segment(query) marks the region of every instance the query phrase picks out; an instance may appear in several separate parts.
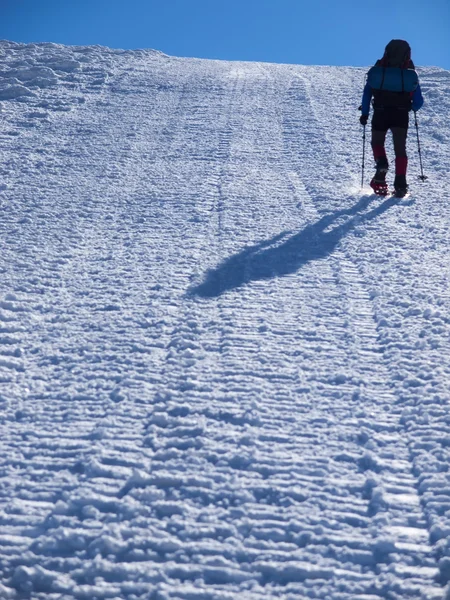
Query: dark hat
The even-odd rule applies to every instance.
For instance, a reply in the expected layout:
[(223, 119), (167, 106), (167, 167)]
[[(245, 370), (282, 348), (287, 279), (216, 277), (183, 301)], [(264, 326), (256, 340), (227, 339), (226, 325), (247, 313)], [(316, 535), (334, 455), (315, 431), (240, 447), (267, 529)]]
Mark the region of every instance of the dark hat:
[(408, 42), (404, 40), (392, 39), (387, 45), (385, 49), (384, 58), (388, 66), (395, 67), (402, 67), (410, 61), (411, 57), (411, 48)]

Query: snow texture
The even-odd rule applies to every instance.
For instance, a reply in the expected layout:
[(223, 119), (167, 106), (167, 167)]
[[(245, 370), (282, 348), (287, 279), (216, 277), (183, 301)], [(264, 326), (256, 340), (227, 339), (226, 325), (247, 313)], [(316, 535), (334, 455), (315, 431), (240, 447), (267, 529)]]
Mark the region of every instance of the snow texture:
[(261, 64), (172, 58), (155, 51), (116, 51), (105, 48), (0, 42), (0, 218), (0, 598), (43, 600), (268, 600), (389, 600), (450, 598), (450, 292), (450, 144), (450, 72), (437, 68), (419, 69), (426, 105), (418, 115), (427, 183), (420, 182), (414, 126), (409, 138), (411, 196), (404, 200), (376, 198), (359, 189), (362, 141), (357, 112), (366, 69)]

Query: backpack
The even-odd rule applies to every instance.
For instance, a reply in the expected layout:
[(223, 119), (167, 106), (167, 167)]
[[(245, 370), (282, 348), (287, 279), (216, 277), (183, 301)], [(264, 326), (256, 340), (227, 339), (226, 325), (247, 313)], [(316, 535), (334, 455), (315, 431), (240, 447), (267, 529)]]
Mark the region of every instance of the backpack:
[(367, 75), (367, 82), (373, 90), (381, 90), (391, 92), (405, 92), (409, 93), (414, 92), (417, 87), (419, 82), (417, 72), (412, 68), (389, 67), (378, 65), (374, 65), (369, 71)]
[(383, 57), (367, 72), (367, 82), (373, 90), (374, 102), (374, 107), (389, 107), (389, 106), (409, 109), (411, 105), (411, 95), (416, 89), (419, 83), (418, 76), (411, 58), (411, 49), (407, 41), (401, 40), (391, 40), (387, 45)]

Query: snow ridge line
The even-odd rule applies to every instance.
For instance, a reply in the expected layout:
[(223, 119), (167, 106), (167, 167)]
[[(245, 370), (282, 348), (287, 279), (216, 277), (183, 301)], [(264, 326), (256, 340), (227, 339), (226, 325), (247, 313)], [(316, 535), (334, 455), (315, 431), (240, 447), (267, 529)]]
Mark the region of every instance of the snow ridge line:
[[(184, 295), (190, 282), (194, 282), (200, 277), (202, 260), (207, 252), (214, 258), (221, 256), (221, 249), (223, 222), (223, 215), (225, 208), (222, 186), (224, 174), (224, 162), (229, 154), (229, 148), (231, 140), (230, 114), (234, 108), (233, 103), (239, 81), (234, 77), (230, 94), (225, 93), (229, 85), (227, 80), (225, 88), (217, 90), (218, 104), (213, 109), (219, 111), (215, 116), (219, 125), (212, 135), (217, 135), (216, 150), (212, 157), (205, 157), (201, 160), (208, 160), (207, 178), (202, 182), (202, 190), (206, 192), (205, 198), (200, 197), (201, 209), (192, 206), (192, 219), (198, 223), (199, 234), (195, 242), (195, 246), (190, 248), (191, 257), (199, 263), (186, 265), (187, 281), (185, 277), (179, 279), (178, 292), (184, 296), (181, 314), (176, 314), (165, 322), (169, 332), (165, 358), (162, 367), (161, 391), (156, 394), (161, 400), (165, 397), (175, 400), (175, 397), (189, 395), (189, 390), (195, 390), (195, 377), (191, 381), (189, 373), (195, 373), (197, 366), (198, 339), (206, 330), (201, 307), (196, 299), (189, 294)], [(200, 123), (207, 123), (211, 117), (208, 113), (209, 105), (206, 99), (196, 97), (195, 84), (190, 92), (190, 102), (195, 104), (194, 112), (188, 112), (187, 105), (184, 119), (194, 117)], [(171, 132), (172, 139), (169, 150), (177, 134), (182, 136), (187, 124), (180, 122)], [(212, 339), (206, 343), (209, 351), (221, 347), (218, 340)], [(208, 134), (207, 130), (203, 132), (194, 129), (192, 133), (197, 137), (197, 142), (201, 147), (200, 136)], [(204, 239), (199, 235), (207, 232)], [(201, 355), (202, 362), (207, 357)], [(170, 390), (169, 395), (162, 390)], [(219, 314), (217, 322), (222, 321)]]
[[(439, 581), (443, 586), (450, 580), (448, 530), (448, 518), (444, 516), (442, 489), (448, 489), (450, 478), (446, 475), (449, 455), (445, 440), (449, 430), (446, 424), (448, 376), (449, 368), (445, 349), (448, 345), (448, 295), (439, 282), (445, 271), (436, 268), (437, 264), (446, 264), (442, 258), (448, 229), (448, 218), (439, 209), (440, 204), (444, 205), (449, 194), (443, 181), (448, 160), (448, 147), (436, 118), (448, 103), (448, 71), (426, 67), (420, 73), (425, 102), (424, 109), (420, 111), (419, 120), (425, 171), (432, 176), (426, 185), (414, 180), (419, 166), (414, 130), (410, 130), (409, 153), (410, 158), (409, 177), (412, 188), (412, 199), (406, 208), (400, 205), (394, 213), (387, 212), (376, 239), (367, 226), (367, 235), (358, 244), (358, 238), (351, 238), (346, 246), (366, 281), (371, 280), (371, 292), (380, 340), (386, 357), (401, 416), (401, 423), (407, 437), (412, 467), (419, 484), (418, 489), (430, 532), (430, 540), (439, 568)], [(310, 82), (315, 91), (316, 109), (320, 120), (330, 113), (330, 102), (335, 102), (334, 111), (354, 101), (354, 80), (357, 70), (348, 72), (343, 80), (331, 79), (338, 89), (332, 89), (327, 102), (320, 104), (321, 97), (317, 92), (326, 82), (327, 74), (325, 69)], [(342, 123), (342, 133), (330, 127), (335, 153), (343, 155), (344, 163), (357, 163), (359, 156), (345, 156), (342, 144), (343, 135), (351, 139), (358, 127), (355, 117), (354, 124)], [(430, 194), (431, 179), (440, 191), (436, 194)], [(390, 138), (388, 151), (391, 157), (393, 152)], [(412, 234), (403, 239), (409, 228)], [(403, 261), (412, 269), (410, 274)], [(370, 262), (363, 259), (370, 255)], [(442, 224), (436, 227), (437, 220)]]
[[(223, 386), (217, 374), (217, 369), (227, 345), (225, 329), (231, 326), (224, 315), (222, 299), (208, 301), (208, 309), (205, 313), (205, 301), (192, 295), (192, 285), (184, 297), (181, 314), (170, 319), (167, 353), (162, 372), (161, 392), (157, 392), (158, 412), (181, 413), (172, 422), (198, 423), (192, 427), (203, 431), (207, 417), (209, 434), (214, 438), (214, 429), (219, 426), (225, 413), (226, 391), (222, 400), (223, 409), (217, 413), (214, 407), (196, 411), (189, 407), (198, 403), (197, 396), (216, 395)], [(214, 120), (214, 131), (208, 134), (213, 137), (217, 136), (215, 150), (209, 159), (208, 174), (201, 187), (207, 191), (204, 209), (193, 217), (198, 224), (199, 232), (205, 232), (205, 237), (196, 240), (196, 246), (189, 250), (199, 264), (187, 267), (193, 271), (189, 278), (194, 285), (204, 276), (205, 265), (220, 262), (226, 237), (225, 229), (226, 223), (227, 199), (224, 189), (229, 183), (228, 162), (230, 158), (232, 138), (236, 133), (240, 119), (239, 105), (246, 81), (240, 68), (227, 67), (217, 83), (213, 78), (210, 87), (212, 95), (217, 94), (214, 109), (218, 114), (209, 115), (207, 110), (211, 102), (211, 97), (194, 100), (198, 121), (210, 125), (210, 119)], [(244, 418), (245, 410), (238, 409), (233, 401), (230, 406), (230, 418), (238, 424)], [(148, 423), (151, 431), (155, 431), (153, 424), (158, 420), (150, 416)], [(199, 436), (192, 450), (201, 450), (202, 443)], [(198, 132), (196, 142), (201, 147), (202, 132)], [(186, 430), (186, 435), (191, 435), (193, 430), (190, 425)], [(202, 115), (201, 101), (205, 102)], [(232, 378), (232, 373), (227, 373), (226, 378)], [(180, 280), (180, 293), (184, 282)], [(170, 419), (163, 427), (170, 426)], [(180, 409), (175, 408), (176, 404), (181, 405)]]
[[(347, 564), (348, 591), (357, 580), (363, 589), (371, 589), (371, 574), (359, 573), (360, 561), (373, 565), (373, 556), (361, 538), (353, 534), (353, 527), (365, 527), (364, 515), (349, 517), (355, 498), (344, 499), (327, 520), (313, 517), (317, 501), (327, 502), (331, 491), (321, 489), (327, 478), (328, 456), (315, 458), (312, 454), (311, 440), (319, 439), (320, 433), (300, 401), (309, 388), (290, 361), (304, 350), (296, 337), (296, 309), (302, 302), (301, 289), (294, 276), (284, 278), (275, 297), (273, 279), (269, 276), (244, 288), (215, 291), (220, 296), (226, 327), (218, 371), (213, 361), (203, 360), (214, 369), (201, 372), (193, 361), (197, 377), (184, 389), (186, 402), (180, 409), (175, 402), (169, 409), (172, 417), (185, 417), (186, 424), (196, 413), (205, 416), (196, 436), (196, 445), (184, 457), (184, 470), (193, 461), (208, 457), (204, 469), (212, 486), (209, 494), (219, 494), (220, 509), (211, 505), (203, 510), (203, 518), (216, 528), (218, 513), (230, 536), (230, 544), (236, 551), (227, 550), (223, 567), (233, 578), (254, 579), (259, 585), (253, 585), (251, 597), (265, 597), (269, 588), (275, 595), (307, 593), (308, 586), (319, 577), (316, 587), (325, 599), (335, 584), (333, 572)], [(249, 205), (247, 185), (238, 193), (235, 179), (244, 178), (246, 160), (258, 158), (259, 147), (248, 142), (258, 139), (258, 120), (246, 105), (248, 130), (244, 136), (235, 134), (231, 167), (233, 175), (227, 185), (227, 221), (223, 224), (235, 236), (240, 233), (232, 221), (237, 220), (247, 237), (247, 225), (254, 222)], [(327, 543), (333, 546), (333, 556), (328, 556), (323, 567), (312, 566), (321, 558), (321, 547)], [(332, 520), (345, 518), (346, 536), (333, 535)], [(251, 280), (258, 275), (250, 252), (243, 266)], [(266, 79), (259, 73), (261, 88), (247, 88), (253, 102), (267, 86)], [(164, 429), (172, 421), (155, 413), (152, 427), (158, 424)], [(273, 106), (274, 85), (260, 109), (270, 110)], [(271, 190), (286, 201), (284, 194), (289, 187), (279, 173), (282, 190)], [(186, 512), (194, 514), (195, 504), (188, 494), (184, 503)], [(275, 137), (277, 157), (283, 141), (279, 131)], [(251, 162), (248, 168), (249, 182), (253, 181), (255, 164)], [(224, 236), (224, 244), (240, 247), (232, 238)], [(192, 336), (190, 346), (192, 362), (197, 350)], [(269, 262), (274, 268), (280, 267), (274, 255)], [(247, 76), (254, 79), (257, 73), (247, 67)], [(278, 240), (280, 230), (270, 222), (266, 227), (275, 229)], [(297, 205), (299, 198), (289, 198), (289, 206)], [(266, 207), (260, 198), (256, 214)], [(266, 167), (265, 163), (256, 173), (260, 179)], [(285, 300), (286, 312), (281, 311), (278, 302)], [(171, 454), (159, 452), (158, 457), (169, 459)], [(267, 214), (261, 214), (261, 222), (267, 224)], [(281, 209), (277, 203), (273, 208), (274, 216)], [(208, 304), (202, 302), (203, 311), (208, 315)], [(192, 319), (188, 326), (201, 330)], [(216, 303), (214, 294), (211, 303), (214, 315)], [(197, 573), (193, 557), (190, 569)], [(337, 451), (335, 445), (331, 444), (330, 454)], [(252, 518), (245, 518), (244, 506)], [(223, 546), (213, 551), (223, 553)], [(273, 564), (274, 556), (281, 564)]]
[(369, 419), (363, 415), (360, 421), (368, 437), (364, 444), (366, 450), (360, 461), (362, 468), (367, 469), (367, 487), (370, 511), (378, 515), (390, 512), (389, 523), (380, 528), (381, 534), (392, 540), (401, 563), (402, 551), (407, 556), (415, 552), (415, 565), (401, 574), (413, 580), (418, 574), (429, 580), (430, 589), (420, 590), (425, 597), (431, 597), (439, 588), (433, 584), (438, 577), (437, 565), (430, 539), (429, 523), (419, 493), (419, 484), (414, 471), (411, 450), (401, 420), (401, 413), (396, 407), (398, 399), (390, 383), (392, 376), (386, 361), (375, 323), (373, 308), (366, 282), (357, 266), (345, 256), (339, 261), (338, 272), (346, 291), (351, 289), (350, 312), (355, 329), (353, 333), (358, 345), (355, 353), (360, 361), (367, 360), (367, 352), (370, 352), (370, 368), (382, 374), (383, 380), (362, 388), (362, 397), (366, 405), (370, 406)]
[[(223, 397), (236, 414), (236, 407), (249, 406), (241, 421), (248, 431), (247, 436), (236, 427), (236, 436), (242, 436), (240, 452), (228, 462), (238, 470), (235, 477), (237, 489), (246, 485), (248, 492), (258, 498), (256, 503), (249, 494), (247, 502), (251, 509), (252, 517), (247, 532), (239, 526), (240, 532), (244, 533), (244, 547), (247, 551), (254, 546), (253, 537), (259, 540), (260, 561), (252, 559), (248, 567), (258, 579), (263, 575), (260, 594), (264, 595), (264, 589), (272, 589), (274, 594), (306, 593), (307, 587), (299, 582), (322, 578), (326, 581), (317, 583), (316, 588), (326, 596), (334, 565), (340, 565), (341, 551), (337, 550), (337, 559), (325, 568), (315, 569), (312, 565), (317, 558), (316, 547), (330, 535), (328, 531), (322, 532), (323, 538), (311, 539), (308, 550), (302, 550), (303, 545), (297, 534), (314, 537), (314, 526), (308, 521), (306, 501), (318, 491), (324, 471), (309, 455), (311, 438), (302, 434), (303, 423), (295, 418), (295, 393), (301, 394), (302, 381), (294, 370), (283, 364), (284, 355), (295, 351), (295, 324), (280, 321), (275, 313), (281, 311), (277, 303), (284, 295), (284, 288), (274, 294), (275, 280), (270, 278), (270, 267), (263, 272), (268, 274), (259, 282), (252, 252), (247, 252), (247, 258), (236, 265), (243, 275), (242, 283), (249, 281), (252, 285), (222, 290), (218, 285), (223, 314), (227, 317), (226, 346), (223, 350), (222, 361), (226, 366), (228, 397)], [(245, 217), (249, 218), (238, 194), (230, 195), (227, 214), (230, 220), (239, 209), (239, 222), (244, 228), (247, 224)], [(236, 161), (257, 154), (253, 146), (244, 155), (237, 146), (233, 154)], [(278, 356), (267, 340), (280, 336), (276, 348), (284, 350)], [(229, 453), (237, 453), (232, 438), (225, 443)], [(256, 333), (258, 308), (262, 312), (259, 335)], [(267, 71), (258, 92), (262, 94), (267, 85)], [(347, 555), (349, 561), (358, 561), (358, 551)], [(271, 139), (277, 152), (280, 140), (276, 137)], [(282, 563), (279, 567), (271, 562), (270, 557), (275, 557)], [(250, 474), (254, 480), (251, 485), (243, 483)], [(348, 578), (357, 577), (349, 568)], [(268, 95), (275, 94), (276, 82)], [(227, 272), (219, 269), (218, 279)], [(267, 248), (277, 248), (274, 240)], [(291, 440), (295, 435), (299, 440), (296, 445)], [(231, 423), (238, 425), (237, 415)], [(258, 436), (253, 429), (264, 432)], [(258, 475), (263, 476), (263, 481), (258, 481)], [(294, 298), (295, 288), (290, 290)], [(268, 209), (263, 205), (255, 208)], [(244, 177), (236, 172), (235, 177)]]
[[(415, 568), (401, 572), (413, 589), (419, 590), (423, 598), (440, 597), (441, 588), (434, 583), (437, 576), (437, 566), (429, 540), (428, 524), (425, 517), (418, 492), (418, 482), (413, 472), (410, 449), (400, 436), (400, 442), (394, 438), (393, 454), (386, 447), (386, 441), (376, 439), (384, 437), (383, 430), (400, 433), (403, 429), (395, 412), (390, 416), (385, 407), (395, 406), (397, 398), (391, 393), (392, 385), (378, 384), (372, 392), (386, 403), (380, 412), (377, 401), (372, 404), (370, 397), (370, 384), (363, 396), (365, 405), (371, 406), (371, 418), (367, 421), (363, 416), (360, 421), (365, 428), (372, 423), (374, 413), (378, 414), (374, 431), (369, 436), (363, 435), (366, 452), (358, 459), (361, 469), (367, 472), (366, 487), (369, 503), (369, 512), (373, 517), (386, 510), (392, 513), (389, 521), (394, 527), (385, 529), (386, 537), (381, 529), (378, 535), (385, 540), (389, 539), (396, 549), (396, 562), (409, 562), (412, 557), (411, 552), (416, 540), (420, 540), (416, 547)], [(336, 273), (348, 296), (347, 290), (352, 290), (349, 301), (351, 321), (356, 329), (353, 335), (358, 344), (355, 354), (363, 361), (367, 361), (367, 350), (362, 349), (369, 343), (370, 362), (383, 353), (375, 323), (375, 316), (365, 280), (344, 246), (340, 242), (333, 256)], [(308, 164), (307, 153), (301, 148), (295, 149), (295, 140), (302, 140), (301, 131), (296, 131), (297, 123), (292, 124), (288, 117), (287, 127), (289, 144), (294, 146), (292, 154), (303, 157), (297, 164), (298, 172), (302, 174), (306, 188), (315, 198), (322, 199), (320, 191), (328, 187), (323, 183), (327, 176), (323, 168), (324, 179), (315, 171), (315, 181), (307, 174), (314, 170)], [(298, 77), (288, 91), (289, 95), (299, 96), (310, 105), (307, 83), (303, 77)], [(402, 461), (397, 461), (392, 471), (385, 462), (393, 458), (402, 447)], [(393, 563), (380, 571), (379, 580), (389, 573), (396, 573), (396, 567)], [(309, 119), (306, 129), (319, 125), (317, 121)], [(384, 363), (380, 363), (388, 381), (391, 376)], [(347, 228), (350, 232), (358, 223), (357, 215), (354, 224)], [(338, 182), (344, 183), (344, 175), (338, 174)], [(401, 550), (407, 548), (406, 554), (401, 558)], [(323, 141), (319, 144), (322, 152), (325, 146)], [(322, 164), (329, 162), (321, 155)], [(415, 516), (410, 513), (414, 505)], [(426, 540), (421, 532), (427, 532)], [(331, 165), (332, 154), (330, 150), (329, 155)], [(402, 484), (396, 483), (400, 477)], [(363, 212), (362, 219), (366, 218)]]
[[(344, 495), (355, 490), (341, 489), (327, 478), (327, 463), (339, 453), (333, 440), (324, 456), (313, 453), (311, 448), (312, 440), (320, 440), (320, 424), (329, 422), (323, 413), (308, 415), (312, 382), (303, 380), (301, 375), (290, 361), (301, 360), (305, 351), (297, 332), (299, 321), (298, 311), (305, 302), (303, 288), (313, 288), (314, 281), (298, 281), (295, 266), (295, 245), (287, 247), (275, 226), (276, 236), (266, 243), (257, 245), (266, 259), (258, 260), (258, 251), (243, 253), (242, 260), (230, 259), (243, 274), (227, 290), (217, 289), (230, 323), (227, 351), (222, 358), (233, 378), (228, 383), (230, 400), (250, 402), (248, 415), (253, 415), (253, 420), (248, 419), (249, 434), (241, 439), (249, 449), (230, 461), (230, 465), (242, 470), (242, 475), (254, 473), (255, 483), (246, 487), (259, 499), (254, 513), (261, 514), (261, 524), (255, 523), (246, 535), (246, 545), (251, 543), (251, 535), (268, 539), (279, 547), (278, 559), (283, 561), (283, 567), (272, 566), (264, 555), (261, 565), (252, 563), (251, 568), (257, 571), (263, 568), (265, 586), (276, 584), (287, 587), (279, 593), (306, 593), (308, 583), (318, 577), (327, 581), (316, 584), (316, 592), (328, 597), (334, 584), (332, 572), (347, 566), (348, 595), (355, 581), (366, 591), (373, 589), (373, 577), (368, 571), (377, 567), (372, 554), (378, 550), (362, 543), (366, 521), (361, 509), (364, 502), (352, 495), (350, 500)], [(271, 190), (286, 203), (286, 188), (290, 190), (289, 207), (300, 204), (305, 215), (304, 193), (285, 182), (280, 190)], [(341, 502), (322, 517), (314, 515), (318, 505), (326, 504), (331, 493), (338, 494)], [(236, 196), (228, 204), (230, 214), (235, 202), (241, 226), (247, 225), (245, 206), (239, 204), (240, 197)], [(317, 571), (311, 566), (319, 560), (322, 544), (331, 546), (325, 567)], [(279, 158), (282, 141), (281, 131), (270, 139)], [(343, 522), (346, 530), (341, 534), (334, 532), (332, 522)], [(337, 459), (340, 473), (351, 477), (342, 460)], [(259, 334), (255, 334), (256, 322), (255, 316), (260, 310), (261, 316)], [(290, 155), (284, 165), (276, 164), (277, 174), (284, 174)], [(265, 432), (255, 438), (251, 426)], [(322, 343), (320, 339), (311, 342), (311, 351)], [(349, 516), (355, 503), (358, 507), (357, 515)], [(359, 488), (359, 482), (352, 481), (348, 487)], [(239, 299), (240, 313), (232, 309)], [(258, 483), (257, 474), (263, 475), (264, 483)], [(277, 270), (284, 274), (284, 278), (276, 279)], [(243, 158), (236, 147), (235, 158)], [(237, 450), (227, 441), (230, 452)], [(276, 203), (276, 210), (280, 213), (280, 204)], [(362, 562), (365, 568), (363, 572), (359, 571)], [(249, 155), (257, 154), (253, 147)], [(237, 360), (236, 349), (240, 347), (240, 351)], [(271, 552), (268, 545), (263, 552)], [(287, 222), (292, 223), (292, 213)]]
[[(122, 412), (126, 413), (130, 406), (127, 395), (133, 389), (133, 383), (112, 373), (107, 376), (106, 389), (96, 392), (100, 397), (95, 400), (89, 388), (81, 393), (77, 390), (69, 390), (67, 395), (53, 395), (53, 413), (49, 420), (46, 414), (38, 414), (38, 418), (41, 422), (42, 443), (30, 443), (30, 450), (25, 449), (28, 444), (22, 444), (22, 452), (28, 453), (27, 464), (30, 474), (34, 469), (38, 469), (38, 463), (31, 458), (38, 455), (46, 449), (47, 456), (50, 445), (55, 455), (56, 462), (61, 462), (58, 455), (60, 450), (53, 442), (45, 439), (48, 435), (51, 439), (58, 427), (54, 421), (59, 421), (59, 411), (67, 411), (67, 400), (72, 399), (76, 401), (72, 406), (81, 410), (92, 402), (92, 406), (89, 410), (90, 417), (85, 424), (78, 414), (77, 432), (76, 437), (80, 437), (80, 442), (76, 444), (67, 439), (67, 447), (72, 446), (71, 451), (66, 449), (66, 461), (62, 461), (61, 468), (64, 477), (64, 469), (69, 468), (72, 472), (73, 480), (70, 486), (66, 485), (66, 494), (70, 488), (77, 490), (72, 500), (66, 504), (62, 502), (58, 509), (54, 504), (58, 502), (51, 492), (45, 492), (41, 483), (41, 496), (46, 499), (40, 503), (36, 502), (33, 506), (34, 517), (33, 522), (37, 525), (36, 534), (40, 539), (33, 541), (32, 550), (24, 555), (23, 541), (21, 535), (22, 530), (21, 523), (17, 519), (17, 528), (11, 527), (10, 542), (11, 549), (10, 556), (3, 566), (3, 573), (5, 577), (10, 575), (16, 564), (32, 566), (36, 555), (42, 558), (54, 532), (50, 526), (50, 534), (47, 538), (47, 525), (58, 520), (58, 516), (66, 511), (70, 512), (78, 501), (97, 504), (97, 500), (93, 497), (91, 492), (80, 492), (78, 488), (82, 488), (83, 484), (89, 489), (89, 479), (101, 476), (105, 477), (105, 483), (109, 477), (113, 490), (117, 485), (115, 480), (121, 472), (125, 474), (131, 472), (130, 467), (142, 467), (142, 461), (132, 456), (131, 447), (134, 441), (133, 436), (126, 439), (127, 433), (120, 431), (114, 423), (115, 419), (121, 416), (123, 420), (122, 429), (126, 429), (130, 426)], [(54, 293), (59, 299), (53, 298), (52, 312), (55, 326), (50, 325), (50, 319), (42, 323), (42, 335), (39, 328), (34, 327), (34, 333), (41, 338), (41, 342), (50, 338), (52, 345), (58, 343), (58, 330), (61, 330), (61, 317), (69, 306), (72, 310), (73, 304), (70, 300), (68, 288), (72, 287), (70, 294), (77, 296), (77, 287), (75, 279), (83, 279), (88, 276), (91, 261), (99, 260), (98, 267), (105, 267), (103, 274), (108, 278), (108, 267), (113, 256), (98, 257), (98, 252), (103, 250), (107, 253), (109, 245), (113, 245), (115, 251), (119, 251), (113, 234), (118, 230), (121, 219), (127, 222), (128, 218), (121, 205), (113, 204), (115, 216), (112, 220), (108, 218), (104, 229), (98, 232), (98, 222), (97, 215), (103, 216), (100, 208), (103, 203), (94, 198), (92, 202), (86, 203), (82, 215), (77, 215), (65, 206), (60, 206), (61, 218), (66, 213), (68, 229), (72, 217), (82, 217), (75, 221), (78, 226), (70, 233), (69, 240), (73, 240), (74, 250), (69, 259), (47, 260), (49, 268), (49, 281), (53, 281)], [(64, 382), (67, 374), (74, 367), (67, 365), (69, 370), (65, 369), (67, 354), (58, 354), (55, 347), (52, 348), (54, 355), (46, 355), (47, 346), (43, 345), (43, 352), (44, 356), (40, 357), (40, 367), (41, 373), (46, 369), (54, 372), (53, 376), (49, 375), (49, 380)], [(146, 164), (142, 160), (136, 162), (132, 147), (128, 158), (130, 162), (123, 162), (123, 171), (120, 175), (112, 170), (106, 174), (114, 179), (119, 178), (130, 191), (131, 196), (135, 195), (138, 183), (142, 177), (137, 177), (135, 168), (136, 164), (141, 170)], [(30, 410), (30, 402), (42, 402), (43, 396), (29, 397), (24, 403), (25, 409), (16, 411), (16, 419), (25, 421), (37, 418)], [(121, 300), (117, 297), (114, 307), (106, 301), (105, 316), (113, 314), (120, 316)], [(89, 357), (92, 346), (89, 339), (89, 333), (79, 331), (79, 335), (85, 339), (84, 348), (86, 352), (86, 364), (89, 365)], [(18, 309), (11, 294), (5, 297), (4, 308)], [(53, 485), (57, 490), (56, 479), (51, 474), (51, 460), (48, 464), (50, 471), (49, 483), (50, 491)], [(113, 430), (117, 439), (117, 444), (108, 444), (107, 437)], [(94, 278), (101, 282), (103, 278), (97, 274), (103, 270), (93, 268)], [(134, 405), (133, 412), (137, 422), (140, 412), (139, 405)], [(128, 454), (129, 458), (115, 459), (115, 452)], [(141, 104), (140, 112), (134, 122), (141, 122), (144, 108)], [(94, 350), (91, 355), (94, 370), (97, 361)], [(115, 475), (112, 469), (104, 466), (103, 461), (107, 465), (116, 464)], [(16, 557), (12, 551), (16, 539), (18, 544)], [(12, 456), (11, 448), (4, 452), (4, 456)], [(84, 254), (86, 258), (86, 268), (80, 259)], [(22, 583), (17, 575), (17, 586), (21, 589)], [(108, 190), (109, 183), (107, 178), (103, 190)], [(121, 299), (126, 301), (126, 295), (120, 290)], [(86, 228), (92, 218), (96, 224)], [(51, 422), (52, 434), (47, 431), (49, 422)], [(123, 198), (123, 195), (114, 195), (115, 200)], [(105, 407), (108, 407), (108, 416), (104, 417)], [(17, 466), (23, 466), (23, 456)], [(92, 188), (98, 191), (98, 185), (93, 184)], [(154, 139), (154, 128), (149, 140)], [(32, 366), (28, 360), (27, 372)], [(87, 286), (81, 285), (83, 293)], [(116, 404), (117, 410), (110, 410)], [(31, 543), (25, 537), (26, 545)], [(97, 294), (102, 301), (102, 293)], [(99, 315), (98, 311), (95, 317), (98, 321)], [(56, 336), (51, 336), (53, 328)], [(122, 206), (128, 206), (127, 200)], [(140, 382), (134, 381), (134, 387)], [(97, 425), (91, 425), (96, 419)], [(121, 163), (114, 159), (114, 164)], [(59, 227), (64, 231), (61, 222)], [(141, 220), (137, 217), (136, 224)], [(96, 339), (102, 338), (101, 333)], [(121, 132), (127, 129), (125, 125)], [(92, 167), (95, 172), (95, 162)], [(28, 333), (31, 327), (26, 327)], [(104, 402), (98, 402), (101, 397)], [(60, 287), (61, 279), (64, 284)], [(83, 432), (86, 425), (88, 430)], [(137, 388), (134, 393), (139, 394)], [(25, 581), (22, 585), (29, 585)], [(34, 296), (31, 302), (35, 303)], [(79, 246), (80, 239), (83, 244)], [(129, 192), (126, 188), (125, 195)], [(76, 118), (74, 124), (76, 130)], [(134, 145), (135, 150), (139, 147)], [(110, 190), (113, 194), (115, 189)], [(136, 358), (140, 355), (135, 353)], [(139, 372), (139, 365), (136, 365)]]

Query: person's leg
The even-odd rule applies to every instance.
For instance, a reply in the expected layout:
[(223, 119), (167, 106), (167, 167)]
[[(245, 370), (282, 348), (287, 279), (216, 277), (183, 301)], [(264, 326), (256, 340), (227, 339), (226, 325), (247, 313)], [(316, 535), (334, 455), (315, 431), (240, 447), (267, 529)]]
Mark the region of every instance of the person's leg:
[(406, 149), (407, 131), (408, 131), (406, 127), (392, 127), (393, 141), (396, 160), (396, 182), (395, 187), (406, 187), (406, 177), (408, 161)]
[(376, 165), (376, 172), (370, 183), (370, 185), (376, 194), (384, 196), (388, 193), (388, 188), (386, 182), (386, 173), (388, 169), (388, 162), (385, 150), (385, 141), (387, 132), (387, 128), (385, 125), (385, 110), (375, 110), (372, 120), (372, 135), (371, 142), (373, 154)]
[(406, 193), (407, 189), (406, 175), (408, 162), (406, 148), (406, 144), (409, 121), (409, 114), (407, 110), (399, 109), (392, 115), (391, 129), (393, 137), (393, 141), (396, 160), (396, 165), (394, 187), (396, 191), (402, 194)]
[(371, 142), (374, 159), (378, 169), (387, 171), (388, 167), (388, 162), (385, 149), (385, 143), (386, 135), (387, 131), (372, 129), (372, 142)]
[(385, 112), (384, 110), (375, 110), (372, 120), (372, 137), (371, 142), (374, 159), (378, 169), (387, 171), (388, 167), (388, 163), (385, 148), (385, 141), (388, 128), (386, 125)]

